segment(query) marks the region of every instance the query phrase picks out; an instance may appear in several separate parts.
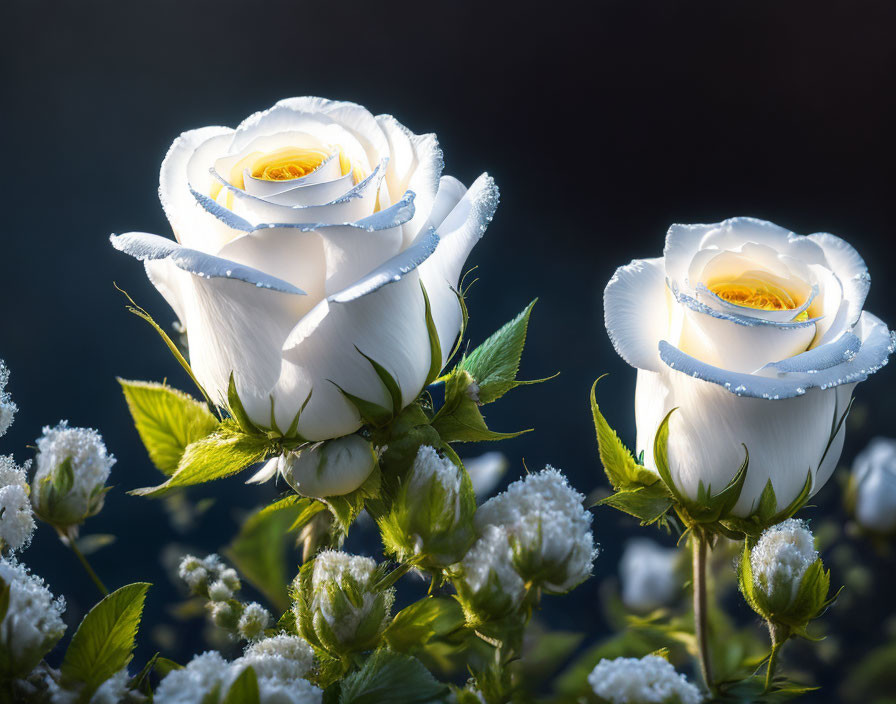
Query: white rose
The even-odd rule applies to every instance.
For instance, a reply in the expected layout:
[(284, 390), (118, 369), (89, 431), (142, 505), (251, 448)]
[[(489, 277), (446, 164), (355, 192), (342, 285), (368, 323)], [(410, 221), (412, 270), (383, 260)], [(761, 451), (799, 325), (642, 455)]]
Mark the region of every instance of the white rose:
[(700, 481), (717, 493), (732, 479), (745, 457), (741, 442), (748, 447), (750, 463), (735, 515), (749, 515), (770, 478), (781, 509), (797, 498), (811, 470), (815, 491), (829, 479), (842, 450), (844, 428), (830, 438), (847, 408), (854, 386), (885, 364), (894, 346), (885, 323), (861, 309), (871, 282), (864, 261), (848, 243), (826, 232), (802, 237), (766, 221), (737, 217), (715, 225), (673, 225), (668, 231), (663, 257), (632, 262), (618, 269), (604, 291), (605, 324), (618, 354), (639, 370), (636, 394), (637, 451), (644, 451), (645, 465), (654, 468), (653, 445), (658, 425), (673, 408), (668, 445), (669, 463), (674, 481), (690, 498), (696, 498)]
[(882, 533), (889, 533), (896, 529), (896, 440), (878, 437), (873, 439), (867, 448), (858, 455), (853, 464), (853, 484), (855, 488), (855, 513), (857, 521), (865, 528)]
[[(340, 390), (391, 409), (392, 399), (369, 359), (379, 363), (399, 383), (402, 406), (416, 399), (432, 368), (443, 366), (461, 327), (461, 310), (455, 291), (466, 258), (494, 213), (499, 195), (492, 179), (483, 173), (468, 190), (451, 176), (441, 176), (442, 156), (434, 134), (415, 135), (389, 115), (374, 116), (358, 104), (308, 97), (284, 99), (268, 110), (254, 114), (236, 128), (208, 127), (183, 133), (171, 147), (161, 167), (160, 198), (178, 241), (140, 232), (111, 237), (114, 246), (144, 261), (148, 276), (186, 326), (191, 365), (198, 379), (217, 403), (225, 404), (230, 373), (251, 420), (262, 426), (289, 429), (299, 412), (298, 434), (313, 441), (349, 434), (362, 425), (357, 411)], [(432, 360), (421, 283), (426, 288), (442, 357)]]

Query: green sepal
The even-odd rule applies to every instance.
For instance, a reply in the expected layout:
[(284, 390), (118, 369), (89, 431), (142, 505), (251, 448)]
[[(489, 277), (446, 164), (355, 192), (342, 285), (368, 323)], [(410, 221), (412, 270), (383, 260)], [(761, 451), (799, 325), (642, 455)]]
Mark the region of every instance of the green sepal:
[(402, 393), (399, 385), (397, 381), (386, 368), (364, 353), (356, 346), (355, 349), (370, 363), (386, 390), (392, 401), (392, 417), (396, 416), (402, 409)]
[(446, 597), (426, 597), (408, 606), (397, 613), (384, 633), (385, 640), (394, 651), (412, 653), (424, 647), (431, 639), (444, 636), (464, 626), (465, 620), (462, 608), (455, 599)]
[(171, 475), (176, 469), (186, 447), (212, 432), (218, 423), (218, 419), (209, 411), (207, 405), (187, 394), (164, 384), (118, 378), (136, 428), (153, 464), (166, 475)]
[(58, 466), (53, 474), (51, 479), (53, 488), (58, 495), (63, 496), (69, 493), (74, 483), (74, 476), (71, 457), (66, 457)]
[(146, 592), (151, 585), (147, 583), (133, 583), (111, 593), (90, 610), (81, 622), (70, 643), (63, 659), (60, 670), (65, 683), (82, 683), (78, 702), (88, 702), (99, 686), (129, 663), (133, 656), (135, 641), (141, 618)]
[(433, 419), (431, 424), (445, 443), (491, 441), (513, 438), (530, 431), (532, 429), (508, 433), (492, 432), (487, 426), (476, 399), (475, 380), (467, 370), (455, 369), (448, 378), (445, 384), (445, 402)]
[(343, 389), (337, 384), (331, 381), (344, 397), (355, 407), (364, 423), (377, 428), (385, 426), (392, 420), (394, 414), (390, 410), (374, 402), (363, 399), (348, 392)]
[(222, 701), (222, 704), (259, 704), (259, 687), (256, 672), (252, 666), (247, 666), (233, 682)]
[(273, 450), (270, 440), (266, 436), (246, 435), (234, 420), (229, 419), (224, 421), (209, 435), (187, 446), (176, 471), (163, 483), (154, 487), (147, 487), (130, 491), (131, 495), (159, 497), (175, 488), (199, 484), (233, 475), (265, 459)]
[[(235, 421), (243, 432), (249, 435), (264, 435), (263, 431), (251, 420), (242, 403), (237, 391), (233, 372), (231, 372), (228, 384), (228, 410)], [(273, 418), (273, 397), (271, 400)]]
[(782, 510), (776, 513), (777, 500), (771, 480), (768, 480), (759, 498), (750, 514), (747, 518), (729, 517), (722, 522), (729, 529), (747, 536), (751, 541), (757, 539), (765, 529), (782, 522), (796, 514), (806, 503), (810, 496), (813, 484), (813, 475), (810, 469), (800, 492), (790, 504)]
[(336, 526), (343, 535), (347, 534), (351, 525), (363, 509), (367, 500), (377, 498), (380, 492), (381, 480), (381, 472), (377, 463), (371, 473), (360, 487), (345, 495), (326, 497), (321, 499), (328, 507), (336, 521)]
[(642, 487), (654, 485), (659, 479), (658, 475), (646, 468), (634, 458), (632, 454), (621, 441), (616, 433), (610, 426), (602, 414), (596, 401), (596, 387), (598, 382), (607, 375), (603, 375), (594, 382), (591, 391), (590, 400), (593, 419), (597, 436), (599, 456), (611, 485), (615, 490), (632, 490)]
[(425, 287), (422, 281), (420, 282), (425, 308), (425, 319), (430, 349), (430, 367), (423, 387), (428, 386), (438, 378), (442, 368), (442, 354), (441, 343), (432, 313), (431, 302)]

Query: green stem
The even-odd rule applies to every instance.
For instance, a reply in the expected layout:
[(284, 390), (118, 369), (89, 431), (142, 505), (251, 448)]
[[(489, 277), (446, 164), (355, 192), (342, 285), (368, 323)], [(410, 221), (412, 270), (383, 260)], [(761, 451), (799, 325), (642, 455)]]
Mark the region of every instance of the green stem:
[(692, 550), (692, 564), (693, 604), (696, 642), (701, 673), (707, 689), (711, 694), (715, 693), (709, 644), (707, 581), (707, 569), (708, 543), (706, 534), (698, 526), (693, 529)]
[(82, 553), (78, 548), (74, 539), (66, 537), (62, 540), (75, 554), (85, 570), (103, 596), (104, 597), (109, 596), (109, 591), (105, 586)]
[(768, 627), (771, 643), (771, 653), (768, 660), (764, 693), (768, 693), (772, 687), (774, 675), (776, 670), (778, 655), (785, 639), (780, 637), (779, 629), (769, 620)]

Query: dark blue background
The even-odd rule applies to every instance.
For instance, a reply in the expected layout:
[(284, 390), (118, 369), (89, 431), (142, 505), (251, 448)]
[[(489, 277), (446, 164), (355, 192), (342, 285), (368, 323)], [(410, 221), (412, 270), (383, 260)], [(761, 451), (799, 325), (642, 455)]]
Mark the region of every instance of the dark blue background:
[[(310, 94), (352, 100), (394, 115), (416, 132), (436, 131), (446, 156), (446, 171), (467, 183), (486, 169), (502, 188), (502, 203), (490, 229), (471, 257), (480, 278), (470, 297), (470, 339), (479, 341), (538, 296), (522, 374), (531, 377), (563, 372), (550, 383), (517, 391), (488, 410), (489, 423), (499, 431), (535, 426), (538, 431), (501, 446), (512, 459), (512, 474), (549, 463), (564, 469), (583, 492), (603, 484), (586, 397), (596, 375), (612, 372), (600, 389), (607, 414), (626, 439), (633, 439), (633, 372), (614, 353), (602, 325), (601, 290), (617, 266), (633, 258), (658, 255), (669, 223), (713, 221), (740, 214), (769, 218), (798, 232), (831, 231), (851, 241), (868, 260), (874, 281), (866, 308), (896, 324), (892, 256), (896, 44), (896, 6), (890, 0), (677, 2), (673, 0), (619, 0), (492, 3), (205, 1), (129, 2), (6, 0), (2, 23), (3, 238), (0, 259), (0, 353), (13, 372), (10, 388), (21, 410), (1, 449), (24, 460), (42, 425), (68, 418), (72, 424), (98, 427), (118, 459), (106, 508), (85, 532), (119, 532), (119, 543), (93, 556), (96, 568), (113, 587), (137, 580), (153, 580), (146, 617), (173, 622), (166, 610), (177, 594), (159, 562), (161, 546), (183, 538), (170, 529), (160, 502), (126, 496), (126, 490), (158, 481), (136, 436), (114, 377), (163, 379), (189, 390), (189, 383), (149, 327), (126, 312), (114, 279), (164, 323), (173, 317), (134, 261), (113, 251), (106, 239), (113, 230), (170, 233), (156, 197), (158, 164), (177, 133), (207, 124), (231, 124), (285, 96)], [(602, 629), (596, 595), (601, 579), (614, 573), (623, 536), (640, 530), (607, 509), (596, 514), (596, 535), (604, 547), (594, 579), (568, 597), (547, 599), (547, 616), (559, 627)], [(273, 486), (249, 489), (236, 479), (191, 492), (219, 498), (189, 540), (196, 551), (212, 551), (230, 541), (238, 508), (250, 508), (274, 496)], [(58, 592), (64, 585), (73, 619), (94, 602), (93, 587), (47, 527), (41, 527), (25, 558)], [(844, 459), (848, 461), (872, 434), (892, 433), (894, 372), (888, 368), (857, 390), (858, 400), (871, 411), (868, 422), (848, 438)], [(170, 656), (183, 660), (202, 644), (193, 621)], [(820, 496), (821, 506), (837, 506), (839, 492), (832, 482)], [(147, 631), (141, 639), (140, 658), (154, 649)], [(887, 599), (866, 607), (888, 617)]]

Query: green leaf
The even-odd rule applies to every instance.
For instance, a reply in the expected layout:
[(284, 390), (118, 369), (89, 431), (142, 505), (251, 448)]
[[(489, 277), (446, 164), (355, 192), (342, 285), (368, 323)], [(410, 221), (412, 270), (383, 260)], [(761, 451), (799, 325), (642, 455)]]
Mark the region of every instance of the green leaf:
[[(425, 287), (421, 280), (421, 286), (425, 307), (425, 319), (430, 347), (430, 368), (424, 386), (428, 386), (438, 378), (442, 367), (442, 356), (441, 343), (432, 313), (431, 303)], [(462, 312), (465, 312), (465, 308), (462, 304)]]
[(342, 681), (340, 695), (338, 700), (339, 704), (381, 704), (385, 702), (400, 702), (404, 704), (432, 704), (446, 702), (449, 694), (449, 687), (438, 682), (418, 659), (384, 649), (379, 649), (371, 655), (360, 670), (349, 675)]
[(242, 403), (237, 391), (233, 372), (231, 372), (228, 385), (228, 400), (229, 412), (243, 432), (250, 435), (259, 435), (263, 434), (261, 429), (251, 420)]
[(629, 514), (641, 520), (642, 525), (649, 525), (661, 519), (673, 505), (673, 500), (667, 488), (661, 482), (657, 482), (651, 486), (619, 491), (597, 502), (597, 505), (607, 505)]
[(596, 385), (604, 376), (600, 376), (594, 383), (591, 390), (591, 407), (598, 443), (599, 456), (609, 480), (614, 489), (633, 489), (639, 486), (650, 486), (657, 482), (658, 476), (638, 463), (610, 426), (601, 412), (596, 401)]
[(259, 704), (259, 687), (256, 673), (252, 666), (247, 666), (233, 682), (223, 700), (222, 704)]
[(80, 694), (80, 700), (86, 702), (102, 683), (129, 663), (133, 655), (135, 640), (141, 617), (146, 593), (151, 584), (146, 583), (134, 583), (121, 588), (104, 598), (85, 616), (74, 635), (64, 657), (61, 667), (62, 676), (66, 681), (84, 683)]
[(323, 499), (336, 520), (337, 525), (343, 534), (347, 534), (351, 525), (363, 509), (367, 500), (379, 497), (382, 476), (378, 465), (359, 488), (345, 495), (327, 497)]
[(433, 419), (431, 425), (439, 434), (443, 442), (472, 442), (508, 439), (531, 431), (527, 430), (511, 433), (502, 433), (491, 431), (487, 425), (472, 392), (474, 381), (469, 372), (464, 370), (454, 370), (445, 383), (445, 403)]
[(411, 652), (423, 646), (432, 638), (442, 636), (463, 626), (465, 622), (463, 611), (456, 599), (445, 597), (428, 597), (418, 601), (403, 609), (398, 613), (385, 631), (384, 635), (390, 647), (398, 652)]
[(468, 371), (479, 387), (478, 399), (480, 403), (485, 404), (492, 402), (517, 386), (541, 382), (545, 380), (521, 381), (516, 379), (525, 343), (530, 316), (537, 299), (531, 302), (524, 311), (503, 326), (468, 355), (464, 356), (458, 365), (457, 370)]
[(175, 488), (199, 484), (233, 475), (265, 459), (270, 451), (269, 440), (263, 436), (247, 435), (239, 428), (235, 421), (227, 420), (222, 422), (212, 434), (192, 443), (187, 447), (175, 473), (161, 485), (133, 490), (129, 494), (141, 496), (160, 496)]
[(247, 519), (230, 545), (223, 552), (245, 578), (260, 591), (281, 611), (286, 610), (289, 605), (287, 586), (293, 568), (288, 567), (287, 559), (292, 541), (290, 531), (295, 529), (296, 521), (312, 506), (316, 505), (320, 511), (325, 506), (312, 499), (291, 495), (260, 510)]
[(173, 671), (183, 669), (183, 666), (174, 661), (164, 657), (157, 657), (155, 660), (154, 668), (160, 679), (164, 679), (166, 675)]
[(176, 469), (187, 446), (211, 433), (219, 422), (209, 411), (206, 405), (187, 394), (164, 384), (140, 381), (132, 381), (118, 378), (139, 435), (154, 465), (166, 475), (171, 475)]

